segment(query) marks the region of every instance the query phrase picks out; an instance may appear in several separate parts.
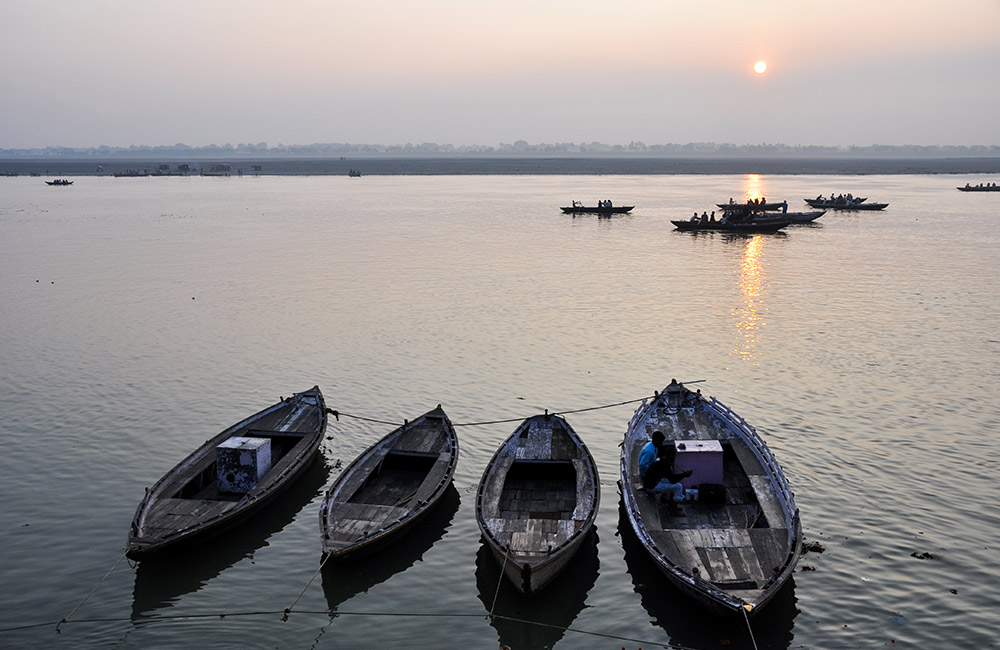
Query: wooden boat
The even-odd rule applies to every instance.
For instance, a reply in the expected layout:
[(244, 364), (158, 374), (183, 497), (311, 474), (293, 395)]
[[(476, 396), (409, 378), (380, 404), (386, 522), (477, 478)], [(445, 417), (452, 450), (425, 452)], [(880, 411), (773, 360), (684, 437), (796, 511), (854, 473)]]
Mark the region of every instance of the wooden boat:
[(790, 220), (792, 224), (798, 224), (809, 223), (814, 221), (825, 214), (827, 210), (819, 210), (799, 212), (785, 212), (778, 215), (781, 218)]
[(602, 214), (621, 214), (628, 213), (634, 209), (635, 205), (625, 206), (595, 206), (574, 205), (560, 208), (564, 213), (571, 214), (591, 213)]
[(996, 192), (1000, 191), (1000, 187), (995, 183), (990, 184), (981, 184), (974, 186), (967, 184), (964, 187), (960, 186), (956, 188), (960, 191), (967, 192)]
[(361, 175), (360, 171), (352, 168), (351, 170), (350, 168), (349, 173), (348, 172), (349, 177), (360, 177)]
[(885, 209), (889, 203), (879, 203), (875, 202), (871, 203), (865, 202), (865, 199), (855, 199), (851, 201), (844, 200), (814, 199), (804, 199), (809, 206), (818, 209), (829, 209), (847, 211), (876, 211)]
[(779, 211), (786, 206), (785, 202), (743, 203), (717, 203), (716, 206), (724, 210), (745, 209), (749, 208), (755, 211)]
[(790, 225), (792, 220), (776, 217), (770, 218), (731, 222), (711, 221), (670, 220), (677, 230), (684, 231), (714, 231), (734, 233), (774, 233)]
[[(771, 600), (792, 574), (802, 547), (801, 522), (789, 485), (776, 459), (753, 428), (715, 398), (705, 398), (673, 380), (663, 392), (642, 404), (631, 419), (622, 446), (620, 473), (623, 504), (632, 529), (659, 570), (685, 594), (717, 613), (756, 613)], [(680, 504), (681, 516), (643, 488), (637, 465), (640, 451), (658, 429), (677, 450), (675, 470), (693, 469), (693, 474), (681, 481), (693, 499)]]
[(435, 409), (396, 429), (370, 447), (344, 470), (327, 492), (321, 506), (319, 522), (323, 554), (337, 560), (363, 556), (380, 549), (395, 540), (436, 505), (453, 479), (458, 457), (458, 440), (453, 425), (439, 404)]
[(73, 181), (66, 179), (57, 179), (50, 181), (45, 181), (48, 185), (53, 186), (65, 186), (72, 185)]
[(483, 537), (506, 576), (522, 594), (531, 595), (542, 589), (565, 567), (593, 527), (599, 504), (599, 478), (595, 462), (587, 447), (563, 417), (547, 414), (529, 417), (503, 442), (486, 467), (477, 491), (476, 516)]
[(287, 398), (226, 429), (210, 439), (163, 476), (145, 495), (138, 507), (131, 525), (126, 552), (129, 558), (138, 560), (160, 553), (188, 547), (237, 525), (279, 494), (301, 475), (315, 457), (327, 426), (327, 411), (320, 388), (314, 387)]

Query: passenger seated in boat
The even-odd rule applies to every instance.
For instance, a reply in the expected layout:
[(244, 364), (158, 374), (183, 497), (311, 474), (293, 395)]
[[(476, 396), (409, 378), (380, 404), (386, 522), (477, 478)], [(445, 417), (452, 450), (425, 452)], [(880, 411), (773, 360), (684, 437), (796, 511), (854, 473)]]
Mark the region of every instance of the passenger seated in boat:
[(684, 487), (678, 481), (691, 475), (691, 469), (680, 473), (674, 473), (674, 464), (676, 457), (676, 446), (672, 443), (665, 443), (664, 436), (659, 430), (653, 432), (651, 440), (640, 450), (638, 466), (644, 489), (655, 494), (665, 494), (669, 493), (672, 497), (671, 502), (683, 501), (685, 497)]
[[(643, 485), (650, 493), (667, 495), (671, 497), (667, 503), (671, 505), (684, 500), (685, 492), (680, 480), (693, 474), (690, 469), (680, 473), (674, 472), (674, 463), (676, 459), (676, 446), (671, 443), (667, 444), (661, 443), (658, 447), (658, 458), (650, 464), (643, 476)], [(678, 514), (675, 510), (674, 514)]]

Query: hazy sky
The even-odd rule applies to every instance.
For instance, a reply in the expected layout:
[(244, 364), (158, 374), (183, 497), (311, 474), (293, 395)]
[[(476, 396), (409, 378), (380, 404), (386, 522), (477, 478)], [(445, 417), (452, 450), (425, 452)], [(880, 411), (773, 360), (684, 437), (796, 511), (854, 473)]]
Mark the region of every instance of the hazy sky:
[[(385, 144), (434, 142), (456, 144), (600, 142), (862, 145), (1000, 145), (1000, 0), (838, 0), (834, 2), (806, 0), (503, 0), (357, 0), (343, 1), (167, 0), (0, 0), (0, 148), (250, 143), (299, 144), (335, 142)], [(769, 65), (762, 76), (752, 70), (758, 59)]]

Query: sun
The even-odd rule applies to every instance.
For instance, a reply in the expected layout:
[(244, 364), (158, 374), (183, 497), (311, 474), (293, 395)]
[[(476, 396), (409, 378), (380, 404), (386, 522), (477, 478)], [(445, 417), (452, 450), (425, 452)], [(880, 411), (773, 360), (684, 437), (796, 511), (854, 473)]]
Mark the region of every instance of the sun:
[(758, 74), (762, 74), (766, 71), (767, 67), (767, 63), (761, 60), (756, 62), (753, 67), (754, 71)]

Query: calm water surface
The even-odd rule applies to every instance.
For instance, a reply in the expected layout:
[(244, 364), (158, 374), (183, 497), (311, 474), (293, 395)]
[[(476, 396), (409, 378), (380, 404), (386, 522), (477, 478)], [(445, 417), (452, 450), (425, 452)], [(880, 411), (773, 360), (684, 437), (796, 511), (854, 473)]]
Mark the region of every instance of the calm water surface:
[[(754, 648), (997, 647), (1000, 444), (999, 195), (958, 193), (955, 185), (1000, 179), (931, 176), (543, 176), (373, 177), (78, 178), (72, 187), (48, 187), (37, 178), (0, 179), (0, 441), (0, 580), (0, 647), (102, 647), (461, 648)], [(638, 401), (674, 378), (700, 384), (754, 424), (780, 460), (796, 494), (807, 542), (820, 542), (826, 552), (804, 555), (790, 587), (751, 623), (716, 621), (685, 601), (657, 574), (619, 522), (618, 445)], [(127, 530), (143, 489), (209, 436), (290, 393), (318, 384), (341, 417), (330, 425), (321, 463), (281, 501), (250, 524), (189, 557), (129, 567), (122, 559)], [(598, 536), (557, 583), (532, 601), (514, 595), (481, 545), (474, 515), (474, 490), (488, 459), (519, 420), (544, 410), (563, 412), (589, 445), (602, 473)], [(324, 488), (351, 459), (405, 418), (412, 418), (441, 403), (459, 428), (461, 455), (453, 493), (428, 525), (374, 560), (319, 569), (318, 509)], [(669, 221), (759, 193), (806, 210), (801, 198), (847, 191), (891, 204), (881, 213), (829, 213), (815, 223), (772, 236), (742, 237), (674, 232)], [(601, 198), (637, 205), (631, 214), (608, 219), (562, 215), (557, 206)]]

